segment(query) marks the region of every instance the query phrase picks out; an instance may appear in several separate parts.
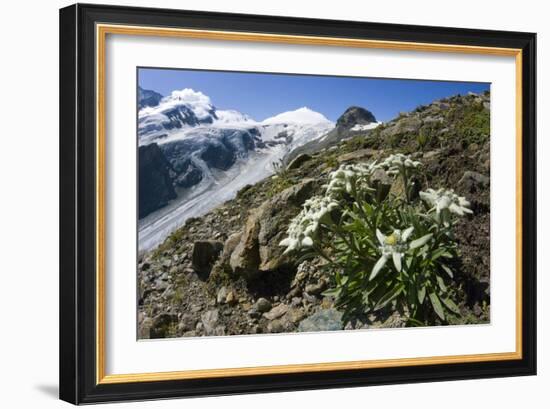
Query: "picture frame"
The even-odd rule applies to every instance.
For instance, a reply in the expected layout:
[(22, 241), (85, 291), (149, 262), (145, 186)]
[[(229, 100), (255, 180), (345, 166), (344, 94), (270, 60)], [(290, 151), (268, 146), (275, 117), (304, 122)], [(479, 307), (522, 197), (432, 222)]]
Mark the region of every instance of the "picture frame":
[[(536, 374), (536, 69), (536, 34), (528, 33), (342, 21), (190, 11), (76, 4), (60, 10), (60, 399), (75, 404), (314, 389), (528, 375)], [(106, 270), (109, 211), (105, 204), (109, 181), (106, 166), (106, 111), (109, 107), (106, 60), (113, 55), (106, 52), (106, 39), (117, 35), (142, 39), (194, 39), (251, 44), (260, 51), (264, 45), (322, 47), (409, 53), (420, 52), (456, 55), (503, 56), (513, 58), (515, 82), (515, 113), (515, 182), (509, 183), (515, 200), (515, 231), (510, 240), (515, 240), (514, 299), (507, 300), (516, 308), (513, 315), (515, 344), (514, 351), (449, 355), (396, 357), (388, 359), (355, 360), (216, 368), (113, 374), (106, 371), (109, 344), (106, 340), (106, 306), (110, 272)]]

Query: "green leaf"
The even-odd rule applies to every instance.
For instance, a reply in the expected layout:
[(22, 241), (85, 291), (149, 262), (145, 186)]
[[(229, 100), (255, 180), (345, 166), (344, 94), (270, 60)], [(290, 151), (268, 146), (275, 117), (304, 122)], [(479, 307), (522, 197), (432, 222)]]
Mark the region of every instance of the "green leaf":
[(437, 281), (440, 288), (443, 292), (445, 292), (447, 291), (447, 287), (446, 287), (444, 282), (442, 278), (440, 276), (436, 276)]
[(434, 310), (439, 317), (440, 319), (445, 320), (445, 316), (444, 312), (443, 307), (438, 297), (435, 293), (431, 292), (430, 291), (429, 298), (434, 309)]
[(441, 300), (447, 308), (451, 311), (456, 314), (460, 314), (460, 310), (456, 304), (449, 298), (442, 298)]
[(431, 254), (431, 259), (434, 260), (435, 260), (442, 256), (446, 251), (446, 249), (442, 247), (440, 247)]
[(441, 264), (441, 266), (446, 273), (451, 277), (449, 278), (453, 278), (453, 273), (451, 269), (447, 266), (443, 264)]
[(425, 298), (426, 292), (426, 287), (424, 286), (422, 286), (418, 291), (417, 293), (419, 304), (423, 304)]
[(433, 236), (432, 232), (417, 239), (412, 241), (409, 246), (410, 249), (415, 249), (419, 247), (421, 247), (429, 241)]
[(338, 298), (341, 292), (341, 288), (332, 288), (334, 289), (329, 289), (324, 291), (322, 294), (323, 296), (327, 296), (331, 297)]
[(374, 309), (375, 311), (380, 309), (387, 305), (387, 304), (401, 294), (401, 293), (404, 289), (404, 285), (402, 283), (398, 283), (394, 288), (389, 291), (383, 296), (380, 299)]

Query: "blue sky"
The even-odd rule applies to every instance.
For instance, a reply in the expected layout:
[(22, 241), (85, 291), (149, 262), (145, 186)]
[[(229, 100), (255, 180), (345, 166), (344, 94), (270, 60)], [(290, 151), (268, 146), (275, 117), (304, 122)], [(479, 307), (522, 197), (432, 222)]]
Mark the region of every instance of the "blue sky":
[(422, 104), (427, 104), (439, 98), (470, 92), (481, 92), (489, 89), (490, 84), (483, 83), (432, 81), (304, 75), (251, 73), (173, 69), (161, 69), (139, 68), (138, 82), (142, 88), (153, 90), (165, 95), (176, 89), (190, 88), (208, 95), (215, 106), (219, 109), (234, 109), (246, 114), (259, 121), (280, 113), (306, 106), (325, 115), (329, 119), (335, 121), (351, 105), (361, 106), (371, 111), (379, 121), (387, 121), (397, 116), (399, 112), (407, 112)]

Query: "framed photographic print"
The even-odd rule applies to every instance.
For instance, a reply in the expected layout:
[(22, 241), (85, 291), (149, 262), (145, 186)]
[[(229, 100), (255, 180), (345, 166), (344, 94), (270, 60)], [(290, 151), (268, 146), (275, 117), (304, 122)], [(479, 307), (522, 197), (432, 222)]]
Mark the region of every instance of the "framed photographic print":
[(536, 374), (536, 324), (535, 34), (264, 16), (75, 4), (60, 11), (60, 182), (61, 189), (60, 320), (60, 398), (76, 404), (100, 402), (523, 375)]

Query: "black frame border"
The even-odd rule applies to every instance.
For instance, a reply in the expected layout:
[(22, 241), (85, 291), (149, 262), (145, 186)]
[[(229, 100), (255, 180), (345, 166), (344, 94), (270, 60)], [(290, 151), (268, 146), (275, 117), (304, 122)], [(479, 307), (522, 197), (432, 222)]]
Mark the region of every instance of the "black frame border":
[[(528, 33), (297, 18), (160, 9), (77, 4), (60, 10), (60, 252), (60, 399), (74, 404), (214, 395), (238, 394), (437, 381), (528, 375), (536, 375), (536, 34)], [(522, 50), (522, 107), (523, 111), (522, 182), (523, 187), (522, 208), (522, 283), (522, 359), (517, 360), (333, 371), (276, 375), (263, 375), (187, 380), (107, 384), (96, 384), (96, 189), (95, 27), (96, 23), (103, 23), (281, 34), (427, 43), (514, 48)]]

